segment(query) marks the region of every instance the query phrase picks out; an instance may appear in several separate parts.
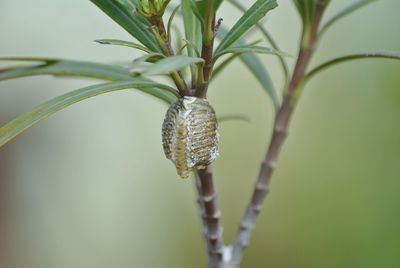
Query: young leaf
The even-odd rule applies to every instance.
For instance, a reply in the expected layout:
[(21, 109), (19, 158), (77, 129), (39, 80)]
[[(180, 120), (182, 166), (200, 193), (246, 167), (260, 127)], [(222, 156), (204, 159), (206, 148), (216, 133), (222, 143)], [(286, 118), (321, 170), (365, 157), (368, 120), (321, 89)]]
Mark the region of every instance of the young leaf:
[(167, 74), (181, 69), (191, 64), (202, 62), (204, 62), (203, 58), (199, 58), (191, 57), (183, 55), (179, 55), (177, 56), (173, 56), (163, 59), (152, 65), (146, 70), (144, 71), (144, 75), (152, 75)]
[(142, 45), (135, 43), (127, 41), (120, 40), (114, 39), (99, 39), (94, 41), (97, 42), (101, 44), (115, 45), (122, 46), (130, 47), (136, 49), (143, 51), (147, 53), (152, 53), (152, 51)]
[(239, 20), (226, 35), (223, 39), (219, 45), (217, 49), (217, 53), (222, 51), (230, 46), (234, 43), (247, 31), (266, 15), (266, 13), (277, 6), (276, 0), (257, 0), (244, 14)]
[(29, 76), (42, 75), (66, 76), (79, 77), (95, 78), (98, 79), (111, 81), (122, 80), (129, 80), (133, 78), (129, 72), (122, 67), (98, 63), (80, 61), (66, 60), (47, 58), (17, 58), (9, 57), (7, 58), (0, 58), (0, 61), (33, 61), (38, 63), (34, 65), (25, 66), (18, 66), (4, 69), (0, 69), (0, 81), (5, 80)]
[(376, 58), (380, 58), (395, 59), (400, 60), (400, 52), (394, 51), (371, 51), (369, 52), (363, 53), (359, 53), (345, 56), (336, 58), (322, 64), (318, 66), (313, 69), (306, 75), (304, 80), (308, 80), (323, 70), (324, 70), (329, 67), (331, 67), (337, 64), (358, 59)]
[[(182, 8), (182, 12), (184, 24), (186, 40), (187, 40), (191, 43), (196, 45), (195, 46), (197, 50), (200, 48), (201, 40), (201, 29), (200, 22), (194, 14), (191, 7), (191, 0), (182, 0), (181, 2)], [(195, 47), (187, 47), (189, 57), (190, 56), (195, 56)]]
[(0, 147), (2, 146), (19, 134), (27, 129), (58, 111), (59, 111), (75, 103), (94, 96), (122, 89), (134, 88), (161, 99), (165, 102), (170, 103), (176, 100), (176, 94), (174, 90), (164, 85), (144, 80), (137, 79), (134, 81), (127, 81), (113, 82), (91, 86), (76, 90), (57, 97), (38, 106), (31, 111), (20, 116), (0, 128)]
[(320, 35), (321, 35), (327, 31), (334, 23), (346, 16), (371, 3), (377, 1), (375, 0), (356, 0), (351, 3), (340, 11), (327, 21), (324, 25), (320, 30)]
[(90, 0), (102, 10), (111, 18), (121, 26), (129, 33), (149, 49), (154, 52), (160, 52), (161, 50), (154, 37), (148, 30), (149, 24), (146, 24), (146, 20), (139, 14), (133, 10), (128, 9), (129, 6), (123, 5), (119, 1), (115, 0), (112, 1), (108, 0)]

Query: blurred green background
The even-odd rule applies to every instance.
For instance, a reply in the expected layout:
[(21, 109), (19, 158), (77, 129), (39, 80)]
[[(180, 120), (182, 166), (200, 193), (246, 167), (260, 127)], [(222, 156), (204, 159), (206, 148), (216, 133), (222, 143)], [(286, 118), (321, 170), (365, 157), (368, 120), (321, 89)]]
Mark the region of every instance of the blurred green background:
[[(135, 91), (126, 90), (89, 99), (60, 112), (34, 127), (0, 149), (0, 268), (50, 268), (205, 267), (205, 255), (195, 197), (193, 180), (179, 180), (173, 166), (163, 155), (160, 134), (161, 124), (167, 107), (156, 99)], [(308, 84), (292, 122), (289, 137), (283, 149), (270, 193), (244, 260), (243, 268), (275, 268), (400, 267), (400, 62), (385, 60), (360, 60), (329, 69)], [(121, 63), (141, 55), (127, 48), (103, 46), (91, 41), (100, 38), (131, 39), (126, 33), (88, 1), (39, 0), (35, 1), (0, 0), (0, 56), (44, 56)], [(236, 61), (211, 86), (209, 98), (219, 115), (239, 113), (249, 116), (252, 123), (228, 122), (220, 124), (222, 142), (215, 170), (226, 240), (232, 240), (258, 171), (259, 164), (271, 133), (272, 107), (269, 99), (248, 71)], [(354, 52), (380, 49), (400, 50), (400, 0), (382, 0), (365, 8), (335, 25), (321, 42), (313, 64), (337, 56)], [(98, 81), (44, 77), (32, 77), (0, 83), (0, 124), (4, 123), (44, 101), (69, 91)], [(295, 55), (300, 26), (296, 12), (290, 0), (280, 0), (280, 7), (269, 14), (266, 23), (283, 50)], [(276, 59), (266, 55), (265, 61), (276, 84), (281, 85), (283, 80)], [(219, 13), (226, 26), (232, 25), (240, 15), (227, 3)], [(326, 18), (350, 1), (333, 0)], [(253, 34), (252, 40), (260, 38)]]

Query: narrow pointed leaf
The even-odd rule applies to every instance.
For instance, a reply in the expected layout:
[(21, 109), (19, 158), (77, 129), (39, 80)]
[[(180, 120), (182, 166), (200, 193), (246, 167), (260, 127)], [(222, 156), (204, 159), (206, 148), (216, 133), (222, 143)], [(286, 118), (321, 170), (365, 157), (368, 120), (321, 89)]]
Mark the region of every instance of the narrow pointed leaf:
[(190, 41), (185, 39), (181, 40), (185, 43), (186, 47), (191, 47), (194, 51), (194, 55), (192, 56), (197, 57), (201, 57), (201, 54), (196, 45)]
[[(212, 13), (215, 14), (222, 2), (222, 0), (213, 0), (212, 2), (209, 0), (197, 0), (196, 3), (198, 11), (203, 18), (204, 18), (206, 12), (208, 8), (213, 8), (212, 9)], [(211, 2), (213, 6), (211, 7), (210, 6), (210, 2)]]
[(171, 34), (173, 22), (177, 12), (178, 12), (181, 7), (181, 5), (179, 5), (173, 9), (171, 13), (170, 17), (168, 21), (167, 28), (167, 36), (169, 41), (171, 41)]
[(141, 80), (137, 80), (133, 81), (113, 82), (91, 86), (76, 90), (57, 97), (38, 106), (31, 111), (22, 115), (10, 122), (0, 128), (0, 147), (5, 144), (19, 134), (27, 129), (58, 111), (59, 111), (75, 103), (91, 97), (110, 92), (130, 88), (135, 88), (149, 94), (157, 97), (169, 103), (173, 102), (177, 98), (174, 95), (160, 88), (165, 86), (157, 83)]
[(277, 50), (262, 46), (234, 46), (236, 47), (231, 47), (224, 50), (215, 55), (215, 59), (225, 54), (231, 53), (238, 54), (250, 53), (259, 54), (271, 54), (281, 56), (289, 56), (288, 54)]
[(67, 76), (72, 77), (80, 77), (93, 78), (111, 81), (132, 79), (132, 75), (128, 71), (121, 67), (117, 66), (91, 62), (45, 58), (13, 58), (10, 57), (6, 58), (0, 58), (0, 61), (32, 61), (37, 63), (33, 65), (29, 65), (17, 66), (0, 70), (0, 81), (5, 80), (29, 76), (42, 75)]
[(136, 67), (145, 62), (148, 62), (153, 63), (158, 61), (161, 59), (165, 58), (166, 56), (160, 53), (150, 53), (152, 54), (147, 54), (138, 58), (135, 58), (132, 62), (128, 67), (132, 67), (136, 66)]
[[(182, 0), (181, 2), (182, 8), (182, 12), (184, 24), (186, 40), (195, 45), (195, 47), (198, 51), (200, 49), (201, 39), (201, 27), (200, 22), (195, 15), (192, 10), (191, 5), (191, 0)], [(189, 57), (190, 56), (195, 56), (195, 49), (192, 47), (187, 47)]]
[(355, 0), (357, 1), (353, 1), (347, 6), (340, 11), (327, 21), (321, 29), (320, 31), (320, 35), (326, 32), (333, 24), (341, 19), (346, 16), (352, 13), (369, 4), (376, 1), (377, 0)]
[(359, 59), (376, 58), (380, 58), (393, 59), (400, 60), (400, 52), (396, 51), (371, 51), (369, 52), (363, 53), (359, 53), (345, 56), (336, 58), (326, 62), (318, 66), (313, 69), (306, 75), (305, 80), (308, 80), (320, 72), (330, 67), (332, 67), (337, 64), (346, 62)]
[(274, 86), (270, 77), (260, 58), (255, 55), (249, 54), (244, 54), (240, 56), (241, 61), (246, 65), (259, 82), (270, 97), (274, 105), (275, 109), (278, 109), (279, 105), (279, 100), (276, 92), (274, 88)]
[(145, 46), (154, 52), (160, 52), (161, 50), (154, 37), (148, 30), (149, 24), (145, 23), (148, 22), (139, 14), (134, 10), (134, 5), (130, 6), (122, 3), (117, 0), (89, 0), (96, 5), (111, 18), (127, 31), (129, 33)]
[(258, 0), (251, 6), (249, 10), (247, 10), (235, 25), (229, 31), (218, 46), (217, 51), (218, 52), (222, 51), (229, 47), (234, 43), (246, 32), (253, 26), (262, 18), (265, 16), (267, 12), (278, 6), (277, 5), (276, 0)]
[(120, 40), (114, 39), (99, 39), (94, 41), (102, 44), (114, 45), (123, 46), (134, 48), (148, 53), (152, 53), (152, 51), (144, 46), (133, 42)]
[[(280, 51), (280, 49), (277, 43), (272, 36), (268, 31), (262, 24), (263, 23), (259, 22), (256, 25), (257, 28), (269, 43), (273, 49)], [(283, 56), (281, 56), (277, 55), (279, 59), (280, 64), (281, 64), (284, 75), (284, 78), (286, 82), (289, 78), (289, 69), (287, 64), (286, 61)], [(236, 0), (228, 0), (232, 5), (244, 13), (247, 11), (246, 7)]]
[[(193, 13), (191, 0), (181, 0), (182, 13), (184, 25), (185, 32), (185, 36), (188, 43), (193, 44), (193, 46), (188, 45), (186, 46), (187, 50), (187, 55), (192, 57), (197, 56), (196, 51), (200, 50), (201, 44), (201, 23), (197, 16)], [(196, 69), (192, 66), (190, 66), (191, 77), (195, 77), (196, 73)]]
[(201, 58), (189, 57), (190, 56), (181, 55), (177, 55), (179, 56), (174, 56), (163, 59), (152, 65), (146, 70), (144, 72), (145, 75), (152, 75), (167, 74), (181, 69), (191, 64), (202, 62), (204, 62), (205, 61)]
[(231, 54), (230, 56), (226, 58), (217, 66), (213, 69), (212, 78), (215, 79), (230, 63), (241, 55), (242, 54)]
[[(273, 84), (269, 74), (267, 70), (262, 63), (259, 57), (253, 54), (235, 54), (227, 59), (228, 61), (221, 66), (218, 66), (218, 75), (236, 56), (234, 55), (238, 55), (240, 59), (255, 77), (259, 82), (265, 91), (271, 98), (275, 109), (278, 109), (279, 105), (279, 100)], [(217, 35), (217, 39), (226, 35), (228, 31), (224, 27), (220, 27), (219, 32), (222, 35)], [(244, 40), (240, 39), (236, 42), (238, 46), (245, 46)]]

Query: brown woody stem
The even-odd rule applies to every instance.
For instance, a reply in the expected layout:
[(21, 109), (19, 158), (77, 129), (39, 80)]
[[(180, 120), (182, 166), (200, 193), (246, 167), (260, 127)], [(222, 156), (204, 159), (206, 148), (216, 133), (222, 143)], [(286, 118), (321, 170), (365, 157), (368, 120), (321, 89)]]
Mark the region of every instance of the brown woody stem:
[(255, 226), (257, 216), (261, 211), (266, 196), (269, 190), (271, 177), (275, 168), (279, 153), (287, 134), (287, 130), (295, 107), (297, 103), (297, 94), (301, 91), (302, 83), (305, 73), (307, 67), (313, 54), (318, 37), (317, 34), (320, 21), (326, 6), (322, 0), (317, 1), (315, 13), (309, 29), (303, 29), (302, 41), (302, 45), (299, 51), (298, 57), (294, 71), (286, 90), (283, 102), (275, 117), (273, 132), (267, 151), (261, 165), (258, 178), (255, 184), (253, 192), (249, 203), (243, 216), (233, 245), (232, 254), (232, 267), (239, 267), (244, 251), (248, 244), (251, 237), (251, 233)]
[(217, 204), (217, 195), (213, 181), (213, 176), (211, 166), (207, 167), (209, 168), (197, 171), (197, 178), (198, 202), (200, 209), (203, 226), (203, 234), (205, 238), (208, 254), (208, 268), (219, 268), (223, 261), (224, 242), (223, 244), (223, 229), (220, 224), (220, 219), (221, 213)]

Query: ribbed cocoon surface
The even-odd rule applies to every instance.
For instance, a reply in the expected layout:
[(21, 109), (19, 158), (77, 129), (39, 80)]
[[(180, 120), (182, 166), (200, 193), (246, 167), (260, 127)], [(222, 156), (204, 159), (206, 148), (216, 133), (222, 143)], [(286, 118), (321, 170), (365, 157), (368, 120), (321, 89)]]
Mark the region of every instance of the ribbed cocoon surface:
[(175, 164), (178, 175), (183, 178), (188, 178), (190, 171), (194, 169), (205, 169), (209, 164), (215, 160), (218, 154), (218, 148), (219, 136), (217, 128), (217, 122), (214, 110), (206, 99), (185, 96), (171, 105), (166, 114), (162, 128), (162, 139), (165, 156)]

